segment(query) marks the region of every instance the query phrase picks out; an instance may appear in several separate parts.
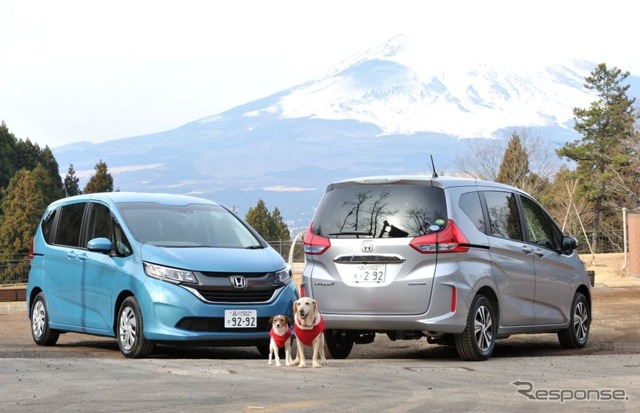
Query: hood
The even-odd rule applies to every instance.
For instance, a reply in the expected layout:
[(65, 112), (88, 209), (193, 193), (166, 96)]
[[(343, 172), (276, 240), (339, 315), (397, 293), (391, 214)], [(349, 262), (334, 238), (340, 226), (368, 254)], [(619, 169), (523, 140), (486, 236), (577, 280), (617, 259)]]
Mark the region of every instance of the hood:
[(160, 247), (151, 245), (142, 245), (141, 250), (142, 259), (149, 262), (176, 268), (204, 272), (237, 272), (241, 273), (262, 272), (273, 272), (283, 269), (286, 265), (282, 257), (272, 248), (256, 249), (216, 248), (209, 247), (191, 248)]

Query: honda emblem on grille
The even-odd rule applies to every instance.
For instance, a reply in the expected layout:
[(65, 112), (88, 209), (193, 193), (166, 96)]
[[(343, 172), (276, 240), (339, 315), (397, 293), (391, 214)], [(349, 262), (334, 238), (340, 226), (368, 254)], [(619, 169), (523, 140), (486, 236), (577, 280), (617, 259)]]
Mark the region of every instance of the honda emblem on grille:
[(235, 275), (229, 277), (231, 284), (234, 289), (242, 290), (247, 288), (247, 282), (245, 277), (240, 275)]
[(367, 241), (363, 241), (362, 246), (362, 251), (365, 252), (372, 252), (373, 250), (373, 242), (369, 240), (365, 240)]

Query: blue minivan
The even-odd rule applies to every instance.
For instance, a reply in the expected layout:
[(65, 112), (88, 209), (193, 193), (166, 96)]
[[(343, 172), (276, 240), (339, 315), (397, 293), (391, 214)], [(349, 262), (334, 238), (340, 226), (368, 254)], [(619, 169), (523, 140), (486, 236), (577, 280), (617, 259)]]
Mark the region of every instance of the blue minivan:
[(38, 345), (54, 345), (61, 333), (72, 332), (115, 337), (124, 357), (138, 358), (148, 356), (156, 344), (221, 346), (256, 345), (262, 354), (268, 354), (269, 318), (277, 313), (292, 316), (292, 304), (299, 296), (291, 271), (282, 258), (253, 228), (224, 206), (208, 200), (182, 195), (111, 192), (70, 197), (53, 202), (46, 210), (33, 239), (27, 294), (27, 303), (33, 339)]

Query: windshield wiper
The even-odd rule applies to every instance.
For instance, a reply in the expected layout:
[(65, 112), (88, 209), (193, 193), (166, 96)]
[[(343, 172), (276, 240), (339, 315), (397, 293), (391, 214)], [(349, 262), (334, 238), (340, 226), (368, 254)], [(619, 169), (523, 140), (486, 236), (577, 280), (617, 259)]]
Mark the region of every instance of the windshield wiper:
[(262, 249), (265, 247), (261, 245), (253, 245), (251, 246), (245, 247), (245, 249)]
[(330, 233), (327, 235), (334, 236), (339, 236), (343, 235), (350, 236), (348, 235), (355, 236), (372, 236), (371, 232), (365, 231), (342, 231), (340, 232)]

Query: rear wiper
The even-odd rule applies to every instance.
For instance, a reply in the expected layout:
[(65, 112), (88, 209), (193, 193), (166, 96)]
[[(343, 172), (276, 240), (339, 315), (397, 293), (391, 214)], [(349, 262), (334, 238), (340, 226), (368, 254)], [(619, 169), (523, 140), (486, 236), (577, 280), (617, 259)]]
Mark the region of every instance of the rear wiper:
[(372, 236), (371, 232), (359, 231), (340, 231), (342, 232), (330, 233), (327, 235), (334, 236), (338, 236), (345, 235), (350, 236), (348, 235), (354, 236), (352, 235), (359, 236)]

